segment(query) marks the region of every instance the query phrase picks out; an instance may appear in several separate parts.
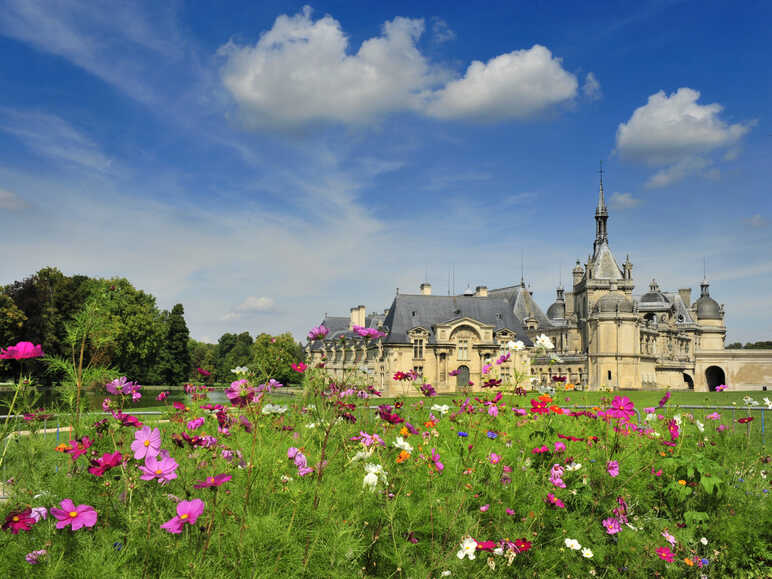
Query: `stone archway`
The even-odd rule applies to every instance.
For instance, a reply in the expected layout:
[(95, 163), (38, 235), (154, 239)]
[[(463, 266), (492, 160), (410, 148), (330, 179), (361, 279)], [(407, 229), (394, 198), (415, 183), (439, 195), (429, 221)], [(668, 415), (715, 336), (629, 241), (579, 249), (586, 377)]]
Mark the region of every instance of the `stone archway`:
[(689, 374), (685, 373), (683, 373), (683, 379), (684, 381), (687, 385), (689, 390), (694, 390), (694, 382), (692, 378)]
[(708, 386), (709, 391), (715, 391), (717, 386), (725, 384), (726, 379), (723, 369), (717, 366), (709, 366), (705, 371), (706, 382)]
[(461, 390), (468, 387), (469, 383), (470, 375), (470, 371), (468, 367), (464, 365), (458, 367), (457, 382), (457, 389)]

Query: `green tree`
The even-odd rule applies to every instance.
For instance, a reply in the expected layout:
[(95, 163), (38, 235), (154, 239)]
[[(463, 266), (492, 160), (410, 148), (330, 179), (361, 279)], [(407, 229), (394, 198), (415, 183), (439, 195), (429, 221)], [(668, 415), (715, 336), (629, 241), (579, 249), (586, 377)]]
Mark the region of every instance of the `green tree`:
[(286, 385), (301, 383), (301, 375), (291, 369), (291, 364), (303, 361), (303, 350), (301, 345), (295, 342), (290, 333), (285, 333), (278, 336), (273, 336), (263, 333), (258, 336), (252, 345), (249, 367), (256, 372), (257, 377), (261, 381), (273, 378)]
[(184, 309), (182, 304), (176, 304), (166, 319), (166, 331), (165, 342), (160, 363), (160, 374), (165, 384), (178, 384), (186, 380), (190, 373), (191, 367), (191, 357), (189, 347), (189, 331), (184, 318)]
[(199, 376), (197, 372), (198, 367), (209, 370), (216, 368), (216, 358), (218, 345), (198, 341), (194, 339), (190, 338), (188, 342), (191, 359), (191, 364), (189, 373), (186, 379), (198, 380)]

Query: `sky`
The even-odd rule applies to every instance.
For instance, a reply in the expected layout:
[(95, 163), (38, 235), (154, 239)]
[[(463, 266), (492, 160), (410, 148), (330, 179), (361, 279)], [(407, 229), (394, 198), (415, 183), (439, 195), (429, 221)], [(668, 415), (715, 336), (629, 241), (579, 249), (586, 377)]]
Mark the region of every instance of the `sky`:
[(638, 295), (654, 277), (665, 291), (691, 286), (694, 300), (705, 272), (712, 296), (726, 307), (727, 342), (772, 339), (772, 149), (769, 2), (666, 1), (569, 3), (533, 2), (261, 2), (119, 2), (0, 0), (0, 285), (25, 278), (44, 266), (56, 266), (68, 275), (121, 276), (156, 297), (162, 309), (182, 302), (192, 338), (215, 343), (224, 332), (291, 332), (299, 340), (326, 315), (347, 315), (353, 305), (383, 312), (397, 292), (414, 293), (427, 280), (437, 295), (485, 284), (491, 289), (519, 283), (522, 274), (546, 311), (560, 282), (570, 287), (570, 270), (592, 250), (601, 160), (609, 215), (609, 243), (620, 264), (629, 253)]

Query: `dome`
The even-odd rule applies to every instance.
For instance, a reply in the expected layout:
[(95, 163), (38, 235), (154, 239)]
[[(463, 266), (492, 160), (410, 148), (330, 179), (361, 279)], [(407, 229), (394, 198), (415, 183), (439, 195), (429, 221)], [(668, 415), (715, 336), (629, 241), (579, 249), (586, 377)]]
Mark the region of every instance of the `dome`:
[(706, 279), (701, 283), (701, 296), (695, 303), (695, 307), (698, 319), (702, 320), (713, 319), (717, 319), (719, 320), (723, 318), (720, 306), (712, 297), (710, 297), (708, 289), (709, 285)]
[(662, 304), (669, 305), (668, 301), (664, 294), (660, 291), (656, 280), (652, 280), (648, 292), (642, 295), (639, 301), (641, 305), (648, 304)]
[(550, 319), (561, 319), (565, 318), (565, 303), (560, 301), (556, 301), (548, 308), (547, 313), (547, 317)]
[(616, 312), (633, 313), (633, 305), (631, 301), (626, 298), (622, 293), (609, 293), (598, 300), (595, 305), (594, 310), (596, 312)]
[(695, 303), (698, 319), (722, 319), (720, 307), (716, 301), (709, 296), (702, 296)]

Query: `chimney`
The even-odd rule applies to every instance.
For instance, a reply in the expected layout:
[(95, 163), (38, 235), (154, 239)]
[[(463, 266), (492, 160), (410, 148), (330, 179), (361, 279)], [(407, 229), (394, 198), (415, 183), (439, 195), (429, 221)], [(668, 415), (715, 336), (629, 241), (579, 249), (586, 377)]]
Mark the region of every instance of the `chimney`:
[(686, 308), (690, 308), (691, 304), (690, 302), (691, 298), (691, 288), (684, 288), (677, 290)]
[(425, 282), (420, 285), (420, 291), (421, 295), (431, 295), (431, 284), (427, 282)]
[(349, 330), (352, 330), (354, 325), (361, 325), (359, 324), (358, 323), (358, 307), (354, 307), (350, 308), (350, 319)]
[(358, 308), (358, 321), (359, 319), (358, 325), (363, 326), (363, 328), (366, 324), (366, 309), (364, 305), (359, 305)]
[(475, 289), (475, 294), (473, 294), (477, 297), (488, 297), (488, 291), (487, 286), (477, 286)]

